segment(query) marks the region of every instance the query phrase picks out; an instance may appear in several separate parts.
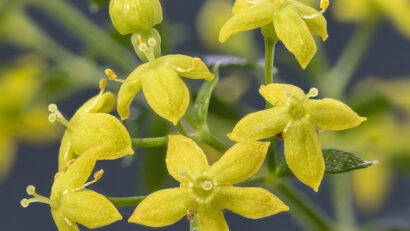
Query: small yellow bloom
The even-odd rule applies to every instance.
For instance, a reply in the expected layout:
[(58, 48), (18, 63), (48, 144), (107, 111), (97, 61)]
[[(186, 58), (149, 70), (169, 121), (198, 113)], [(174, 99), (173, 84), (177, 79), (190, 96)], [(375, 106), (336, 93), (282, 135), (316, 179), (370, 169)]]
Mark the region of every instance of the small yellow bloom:
[(354, 22), (367, 20), (371, 15), (376, 13), (379, 11), (386, 15), (392, 22), (395, 27), (404, 35), (408, 38), (410, 38), (410, 1), (406, 0), (359, 0), (361, 1), (353, 0), (339, 0), (335, 2), (334, 11), (336, 18), (341, 21), (350, 22)]
[(249, 114), (237, 123), (232, 132), (227, 136), (232, 140), (242, 142), (262, 139), (281, 134), (284, 138), (285, 150), (285, 155), (288, 166), (299, 180), (317, 191), (323, 177), (325, 167), (320, 145), (318, 139), (318, 128), (326, 130), (342, 130), (358, 126), (362, 122), (367, 118), (360, 117), (346, 105), (339, 101), (333, 99), (327, 98), (320, 100), (309, 99), (318, 95), (318, 89), (312, 88), (307, 95), (299, 88), (295, 86), (286, 84), (270, 84), (260, 88), (259, 93), (275, 107), (269, 109)]
[(104, 92), (106, 81), (101, 81), (101, 93), (92, 98), (79, 108), (73, 116), (68, 122), (58, 110), (55, 104), (49, 105), (50, 114), (49, 118), (50, 122), (58, 121), (67, 127), (62, 139), (59, 154), (59, 171), (65, 170), (67, 163), (72, 159), (76, 158), (83, 153), (91, 148), (96, 147), (107, 141), (112, 141), (112, 145), (105, 148), (99, 155), (98, 159), (112, 160), (120, 158), (128, 154), (133, 154), (134, 152), (131, 146), (131, 139), (127, 130), (121, 122), (115, 117), (107, 113), (114, 107), (115, 101), (114, 95), (110, 92)]
[(279, 40), (281, 40), (289, 51), (294, 54), (296, 58), (302, 67), (306, 68), (310, 61), (316, 53), (317, 49), (316, 45), (311, 33), (321, 36), (324, 41), (328, 38), (327, 29), (327, 22), (322, 13), (327, 7), (326, 1), (322, 1), (321, 6), (325, 8), (320, 12), (315, 9), (295, 0), (236, 0), (233, 10), (232, 16), (224, 25), (221, 29), (219, 38), (220, 42), (226, 42), (231, 35), (239, 32), (251, 30), (259, 27), (263, 27), (273, 23), (274, 29)]
[(91, 149), (76, 159), (66, 171), (57, 173), (51, 191), (50, 199), (36, 193), (33, 185), (27, 186), (27, 193), (34, 197), (29, 199), (23, 199), (20, 204), (24, 207), (28, 207), (30, 203), (38, 202), (42, 203), (49, 204), (51, 208), (51, 213), (59, 231), (79, 231), (77, 223), (81, 224), (89, 228), (97, 228), (108, 225), (122, 219), (121, 215), (112, 203), (102, 195), (90, 190), (86, 189), (87, 186), (99, 180), (103, 174), (103, 170), (97, 171), (94, 175), (94, 180), (86, 183), (95, 165), (96, 160), (99, 156), (99, 153), (103, 151), (105, 147), (107, 147), (112, 144), (108, 142), (96, 148)]
[(148, 44), (140, 43), (140, 49), (145, 52), (149, 62), (141, 65), (132, 72), (123, 83), (118, 94), (118, 102), (117, 109), (122, 120), (127, 119), (130, 113), (130, 106), (133, 100), (142, 86), (144, 95), (149, 105), (157, 114), (175, 124), (177, 123), (184, 114), (189, 104), (189, 91), (185, 84), (180, 77), (181, 76), (193, 79), (201, 79), (212, 80), (214, 77), (210, 72), (205, 63), (200, 59), (182, 55), (168, 55), (155, 59), (153, 52), (148, 46), (155, 46), (153, 41), (148, 40)]
[(265, 158), (269, 144), (268, 142), (259, 142), (255, 141), (236, 144), (227, 151), (220, 160), (211, 166), (209, 166), (205, 155), (195, 142), (181, 135), (169, 136), (169, 140), (166, 161), (169, 173), (180, 182), (180, 187), (158, 191), (150, 195), (140, 203), (130, 218), (129, 222), (155, 227), (171, 225), (186, 215), (188, 210), (196, 210), (198, 217), (200, 231), (229, 231), (221, 209), (227, 209), (248, 218), (256, 219), (269, 216), (289, 209), (282, 201), (263, 188), (238, 187), (232, 186), (249, 178), (257, 172)]

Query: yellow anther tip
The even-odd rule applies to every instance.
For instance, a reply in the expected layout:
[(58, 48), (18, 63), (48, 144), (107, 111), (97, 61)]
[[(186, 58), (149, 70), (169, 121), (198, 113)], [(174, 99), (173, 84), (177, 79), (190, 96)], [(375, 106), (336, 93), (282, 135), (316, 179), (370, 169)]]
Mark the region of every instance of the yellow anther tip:
[(139, 45), (143, 43), (143, 40), (141, 36), (139, 35), (137, 35), (137, 44)]
[(104, 174), (104, 170), (102, 169), (100, 170), (96, 172), (95, 172), (93, 176), (95, 180), (98, 180), (102, 178)]
[(308, 97), (316, 97), (319, 93), (318, 89), (316, 88), (311, 88), (309, 91), (308, 95), (310, 96)]
[(192, 59), (192, 66), (194, 67), (198, 67), (201, 63), (202, 60), (200, 58), (196, 57)]
[(117, 78), (117, 76), (115, 72), (111, 69), (107, 68), (109, 69), (105, 69), (105, 75), (111, 80), (113, 80)]
[(27, 208), (28, 207), (30, 203), (28, 199), (25, 198), (21, 200), (20, 203), (23, 208)]
[(66, 165), (65, 163), (66, 167), (70, 167), (75, 161), (75, 159), (72, 159), (67, 162), (66, 161)]
[(55, 113), (51, 113), (50, 115), (49, 113), (48, 119), (50, 123), (52, 123), (56, 122), (57, 119), (57, 115)]
[(321, 0), (320, 4), (320, 8), (324, 11), (328, 8), (330, 3), (329, 4), (329, 0)]
[(105, 91), (105, 90), (107, 86), (107, 80), (105, 79), (101, 79), (99, 83), (99, 87), (101, 91)]
[(48, 109), (50, 112), (54, 112), (58, 110), (58, 108), (56, 104), (52, 103), (53, 104), (49, 104)]
[(27, 185), (26, 191), (28, 195), (34, 195), (35, 193), (35, 187), (33, 185), (29, 185), (28, 187)]

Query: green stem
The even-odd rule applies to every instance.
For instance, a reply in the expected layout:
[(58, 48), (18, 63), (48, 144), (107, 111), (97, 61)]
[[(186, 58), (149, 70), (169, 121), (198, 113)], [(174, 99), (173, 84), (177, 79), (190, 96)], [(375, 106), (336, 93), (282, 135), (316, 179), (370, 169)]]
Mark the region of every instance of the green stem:
[(132, 145), (132, 147), (151, 147), (162, 146), (166, 145), (168, 141), (168, 137), (154, 137), (150, 138), (133, 138), (131, 139)]
[(320, 211), (304, 196), (299, 193), (293, 188), (282, 183), (277, 183), (274, 188), (278, 193), (280, 198), (284, 200), (289, 206), (291, 215), (303, 225), (311, 228), (307, 230), (324, 231), (334, 231), (332, 221)]
[(124, 72), (128, 72), (137, 65), (137, 60), (133, 57), (132, 52), (130, 52), (112, 38), (103, 30), (89, 20), (69, 3), (63, 0), (54, 0), (45, 2), (43, 1), (32, 1), (36, 6), (44, 10), (75, 34), (80, 37), (86, 42), (87, 46), (93, 48), (96, 53), (121, 68)]
[(117, 207), (124, 207), (135, 206), (139, 204), (144, 198), (145, 200), (145, 196), (137, 196), (133, 197), (106, 197), (109, 201)]
[[(274, 77), (273, 69), (274, 67), (274, 57), (276, 41), (269, 39), (265, 39), (265, 85), (267, 85), (271, 83), (273, 83)], [(272, 105), (268, 102), (266, 100), (266, 108), (270, 108)]]
[(350, 191), (350, 187), (345, 187), (348, 185), (352, 185), (348, 178), (349, 176), (345, 174), (340, 175), (336, 175), (332, 177), (332, 184), (333, 198), (334, 208), (338, 225), (338, 231), (356, 231), (357, 229), (355, 218), (355, 212), (353, 208), (352, 192)]
[(188, 137), (188, 134), (183, 125), (180, 119), (176, 125), (176, 127), (178, 131), (180, 134), (185, 136)]
[(213, 134), (212, 134), (208, 128), (209, 127), (204, 127), (206, 128), (201, 129), (195, 137), (198, 140), (213, 147), (214, 148), (219, 151), (226, 151), (227, 149), (226, 145), (218, 138)]
[(193, 213), (193, 217), (191, 221), (190, 219), (190, 231), (199, 231), (199, 225), (197, 217), (197, 213), (195, 212), (191, 212)]
[(340, 57), (336, 64), (329, 73), (325, 77), (324, 82), (325, 84), (321, 88), (324, 92), (326, 96), (337, 98), (341, 98), (343, 94), (352, 77), (369, 46), (372, 38), (379, 23), (378, 18), (371, 18), (366, 21), (359, 26), (356, 30), (350, 41)]

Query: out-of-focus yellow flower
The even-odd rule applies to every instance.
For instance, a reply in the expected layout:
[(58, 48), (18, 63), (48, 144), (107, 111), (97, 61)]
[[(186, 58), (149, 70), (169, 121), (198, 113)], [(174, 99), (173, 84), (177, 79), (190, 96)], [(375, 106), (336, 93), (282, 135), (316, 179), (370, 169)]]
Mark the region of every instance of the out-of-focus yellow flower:
[(129, 154), (133, 154), (134, 152), (131, 146), (131, 139), (129, 133), (121, 122), (115, 117), (107, 113), (111, 111), (115, 104), (115, 96), (110, 92), (104, 92), (106, 83), (106, 80), (102, 80), (100, 85), (101, 90), (99, 94), (89, 100), (79, 108), (73, 116), (68, 122), (58, 110), (56, 104), (51, 104), (49, 107), (50, 114), (49, 119), (51, 122), (58, 121), (67, 127), (62, 139), (59, 154), (59, 171), (65, 170), (69, 161), (76, 158), (83, 153), (88, 150), (103, 144), (107, 141), (113, 142), (99, 153), (98, 159), (104, 159), (108, 160), (117, 159)]
[(244, 181), (256, 173), (262, 164), (265, 158), (269, 144), (268, 142), (248, 142), (236, 144), (227, 151), (220, 160), (209, 167), (205, 154), (192, 140), (181, 135), (169, 136), (169, 140), (166, 161), (169, 173), (181, 183), (179, 188), (160, 190), (150, 195), (140, 203), (128, 221), (154, 227), (166, 226), (174, 223), (186, 215), (188, 210), (196, 210), (198, 218), (200, 231), (229, 231), (221, 209), (227, 209), (248, 218), (256, 219), (269, 216), (289, 209), (283, 202), (265, 189), (259, 188), (236, 187), (231, 185)]
[(333, 8), (335, 15), (338, 19), (342, 21), (353, 22), (362, 21), (367, 19), (379, 11), (386, 15), (392, 22), (395, 27), (404, 35), (410, 39), (410, 0), (359, 0), (361, 1), (353, 0), (336, 0)]
[(197, 19), (197, 30), (204, 45), (209, 49), (214, 52), (225, 53), (232, 54), (244, 57), (256, 57), (257, 47), (253, 44), (256, 44), (253, 37), (251, 33), (243, 33), (233, 36), (230, 40), (223, 44), (218, 42), (219, 30), (223, 25), (229, 18), (231, 14), (230, 12), (233, 6), (233, 0), (207, 0), (202, 7)]
[(220, 42), (226, 42), (231, 35), (239, 32), (251, 30), (259, 27), (263, 27), (272, 23), (277, 37), (281, 40), (289, 51), (294, 54), (301, 66), (305, 68), (316, 53), (317, 49), (314, 39), (311, 33), (321, 36), (323, 41), (328, 38), (327, 29), (327, 22), (322, 13), (328, 6), (329, 0), (321, 0), (322, 11), (320, 12), (313, 8), (295, 0), (236, 0), (232, 12), (232, 16), (224, 25), (221, 29), (219, 38)]
[(24, 207), (28, 207), (30, 203), (38, 202), (42, 203), (49, 204), (51, 208), (51, 213), (59, 231), (79, 231), (77, 223), (81, 224), (89, 228), (97, 228), (108, 225), (122, 219), (121, 215), (112, 203), (102, 195), (90, 190), (86, 189), (86, 187), (98, 181), (103, 175), (103, 170), (100, 170), (95, 173), (92, 181), (86, 183), (95, 165), (96, 160), (104, 149), (112, 145), (111, 141), (105, 143), (84, 153), (77, 159), (73, 161), (66, 171), (62, 171), (56, 174), (52, 188), (50, 198), (45, 197), (40, 195), (35, 192), (35, 187), (31, 185), (27, 187), (27, 193), (34, 197), (29, 199), (23, 199), (20, 204)]
[(298, 179), (305, 184), (317, 191), (323, 177), (325, 168), (324, 161), (319, 142), (317, 128), (328, 130), (343, 130), (355, 127), (367, 119), (359, 116), (346, 105), (339, 101), (333, 99), (327, 98), (320, 100), (309, 99), (318, 95), (318, 89), (312, 88), (307, 95), (299, 88), (295, 86), (286, 84), (270, 84), (260, 88), (259, 92), (266, 100), (275, 107), (250, 114), (239, 121), (228, 136), (231, 140), (242, 142), (262, 139), (277, 135), (282, 134), (285, 146), (284, 150), (287, 163), (289, 167)]
[(51, 127), (47, 121), (47, 112), (46, 107), (39, 102), (35, 101), (35, 97), (39, 90), (40, 84), (39, 75), (44, 68), (44, 63), (33, 57), (20, 60), (14, 67), (4, 70), (0, 72), (0, 107), (0, 181), (5, 178), (13, 165), (16, 147), (15, 144), (18, 140), (22, 140), (30, 142), (37, 142), (52, 138), (53, 134)]
[(156, 39), (150, 38), (146, 43), (140, 38), (138, 49), (145, 54), (148, 62), (141, 65), (134, 70), (124, 81), (116, 79), (117, 77), (111, 70), (107, 69), (107, 75), (110, 79), (123, 82), (118, 94), (118, 104), (117, 109), (122, 120), (127, 119), (130, 114), (130, 106), (137, 93), (142, 87), (144, 95), (149, 105), (157, 114), (176, 125), (180, 118), (184, 115), (189, 104), (189, 93), (188, 89), (180, 76), (193, 79), (204, 79), (209, 81), (214, 78), (205, 63), (199, 58), (195, 58), (183, 55), (171, 55), (163, 56), (159, 58), (155, 58), (153, 49), (156, 44)]

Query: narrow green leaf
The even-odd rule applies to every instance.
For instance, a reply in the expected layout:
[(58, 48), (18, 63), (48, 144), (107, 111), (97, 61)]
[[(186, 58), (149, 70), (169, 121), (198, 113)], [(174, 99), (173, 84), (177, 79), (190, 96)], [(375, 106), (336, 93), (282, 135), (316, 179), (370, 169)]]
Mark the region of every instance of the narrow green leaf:
[[(335, 174), (347, 172), (360, 169), (367, 168), (378, 163), (377, 159), (376, 161), (366, 161), (355, 155), (347, 152), (335, 149), (327, 149), (322, 149), (323, 156), (325, 160), (325, 174)], [(286, 161), (282, 161), (277, 170), (278, 177), (284, 177), (293, 175), (291, 171), (285, 162)]]
[(366, 161), (353, 154), (343, 151), (335, 149), (324, 149), (322, 150), (325, 161), (326, 168), (325, 173), (329, 174), (333, 174), (340, 173), (366, 168), (378, 163), (378, 161)]

